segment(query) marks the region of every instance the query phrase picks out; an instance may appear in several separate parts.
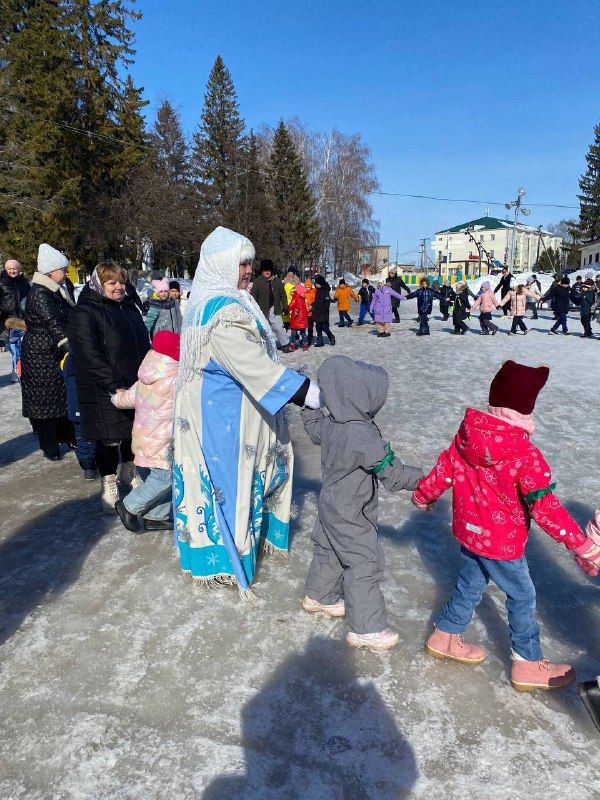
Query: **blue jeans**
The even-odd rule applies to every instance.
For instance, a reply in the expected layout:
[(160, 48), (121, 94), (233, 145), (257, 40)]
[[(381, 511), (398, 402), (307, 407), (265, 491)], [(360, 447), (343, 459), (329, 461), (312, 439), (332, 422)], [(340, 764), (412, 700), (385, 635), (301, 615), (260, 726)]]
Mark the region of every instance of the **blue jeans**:
[(76, 457), (82, 469), (96, 469), (96, 441), (89, 440), (81, 436), (81, 427), (80, 423), (74, 423), (76, 447)]
[(558, 326), (562, 326), (562, 332), (565, 333), (567, 332), (567, 314), (565, 313), (557, 312), (557, 318), (555, 323), (550, 330), (554, 331), (558, 330)]
[(300, 339), (302, 344), (307, 343), (307, 334), (306, 329), (290, 329), (290, 344), (295, 345), (298, 339)]
[(135, 488), (124, 498), (123, 502), (127, 510), (132, 514), (143, 515), (146, 519), (159, 521), (170, 520), (172, 516), (172, 470), (138, 467), (137, 472), (144, 482), (139, 487)]
[(369, 310), (369, 305), (365, 304), (360, 304), (359, 313), (358, 324), (363, 324), (367, 313), (371, 316), (371, 317), (374, 322), (374, 317)]
[(470, 622), (475, 608), (479, 603), (490, 579), (506, 594), (506, 603), (511, 641), (513, 651), (526, 660), (537, 661), (543, 659), (538, 625), (535, 617), (536, 597), (535, 588), (530, 576), (525, 555), (518, 559), (507, 561), (489, 559), (476, 555), (461, 546), (460, 568), (456, 585), (449, 600), (435, 621), (436, 626), (442, 631), (449, 633), (462, 633)]

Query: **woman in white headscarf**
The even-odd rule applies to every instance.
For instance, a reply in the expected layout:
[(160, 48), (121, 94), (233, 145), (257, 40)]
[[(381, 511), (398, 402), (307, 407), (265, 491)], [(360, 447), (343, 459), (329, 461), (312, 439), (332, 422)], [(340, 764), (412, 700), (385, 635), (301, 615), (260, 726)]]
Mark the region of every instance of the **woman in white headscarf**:
[(258, 550), (287, 552), (292, 483), (293, 455), (282, 406), (289, 402), (319, 407), (318, 388), (305, 377), (278, 364), (276, 342), (266, 319), (246, 289), (251, 273), (255, 250), (248, 238), (219, 226), (203, 243), (183, 323), (178, 388), (176, 398), (174, 441), (174, 495), (175, 537), (183, 571), (207, 585), (232, 584), (244, 592), (254, 580)]

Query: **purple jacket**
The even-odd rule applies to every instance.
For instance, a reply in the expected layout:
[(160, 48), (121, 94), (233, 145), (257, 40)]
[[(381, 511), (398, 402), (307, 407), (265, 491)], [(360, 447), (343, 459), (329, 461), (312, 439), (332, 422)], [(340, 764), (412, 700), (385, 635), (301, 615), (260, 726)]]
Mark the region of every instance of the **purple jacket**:
[(376, 290), (371, 301), (370, 311), (374, 318), (376, 323), (383, 324), (391, 323), (393, 319), (392, 306), (391, 298), (393, 297), (400, 301), (405, 300), (404, 296), (396, 292), (387, 284), (382, 284)]

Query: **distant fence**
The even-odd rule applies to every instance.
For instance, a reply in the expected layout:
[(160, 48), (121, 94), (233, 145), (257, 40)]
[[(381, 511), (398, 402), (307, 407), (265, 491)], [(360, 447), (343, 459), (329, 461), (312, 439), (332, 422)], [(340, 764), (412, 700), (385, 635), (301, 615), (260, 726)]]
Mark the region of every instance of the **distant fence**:
[[(401, 277), (407, 285), (418, 285), (421, 280), (425, 277), (429, 278), (430, 283), (437, 281), (443, 283), (446, 279), (444, 276), (440, 277), (438, 273), (429, 274), (427, 275), (411, 273), (412, 274), (403, 274)], [(452, 284), (466, 280), (473, 280), (480, 276), (473, 275), (463, 276), (462, 272), (450, 276), (450, 280)]]

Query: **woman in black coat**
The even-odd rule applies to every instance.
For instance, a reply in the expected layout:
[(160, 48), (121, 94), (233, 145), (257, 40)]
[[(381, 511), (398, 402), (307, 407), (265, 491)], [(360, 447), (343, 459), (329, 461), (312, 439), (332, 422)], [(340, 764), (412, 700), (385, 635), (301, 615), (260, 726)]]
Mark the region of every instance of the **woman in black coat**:
[(6, 261), (4, 270), (0, 274), (0, 327), (4, 327), (4, 323), (6, 319), (11, 317), (23, 319), (25, 301), (30, 289), (30, 285), (28, 281), (22, 273), (20, 263), (12, 258)]
[(102, 479), (102, 508), (105, 513), (115, 513), (114, 504), (118, 498), (117, 470), (121, 461), (119, 478), (126, 487), (130, 487), (134, 474), (131, 440), (134, 411), (117, 409), (111, 402), (111, 396), (119, 389), (128, 388), (136, 382), (138, 370), (144, 357), (150, 348), (149, 336), (140, 311), (126, 291), (127, 272), (114, 262), (105, 262), (98, 265), (89, 281), (81, 292), (69, 323), (69, 344), (75, 358), (77, 395), (79, 403), (82, 437), (96, 442), (96, 463)]
[(329, 312), (331, 300), (330, 295), (331, 288), (323, 276), (316, 275), (314, 281), (316, 288), (315, 298), (312, 307), (312, 318), (315, 324), (317, 336), (315, 347), (320, 347), (324, 346), (323, 333), (327, 334), (330, 345), (335, 345), (335, 338), (330, 329), (329, 324)]
[(22, 414), (30, 419), (33, 429), (37, 433), (42, 451), (49, 460), (56, 461), (60, 459), (59, 442), (66, 442), (74, 446), (74, 430), (67, 417), (67, 402), (65, 386), (60, 368), (60, 361), (67, 348), (67, 322), (74, 303), (63, 284), (69, 262), (63, 254), (47, 245), (42, 244), (38, 256), (38, 271), (34, 273), (31, 288), (27, 296), (25, 307), (25, 321), (27, 329), (23, 339), (21, 355)]

